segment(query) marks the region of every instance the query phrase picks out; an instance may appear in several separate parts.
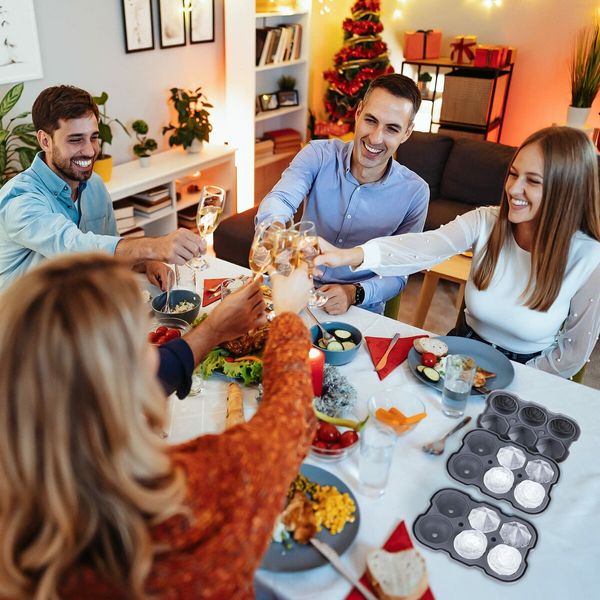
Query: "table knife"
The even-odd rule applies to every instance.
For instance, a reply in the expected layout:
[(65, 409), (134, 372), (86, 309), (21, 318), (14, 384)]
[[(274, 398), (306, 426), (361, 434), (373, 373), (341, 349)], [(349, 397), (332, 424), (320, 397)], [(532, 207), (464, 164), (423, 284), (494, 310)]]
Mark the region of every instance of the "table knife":
[(357, 588), (364, 597), (368, 600), (377, 600), (376, 596), (367, 589), (342, 561), (341, 558), (333, 548), (326, 543), (313, 537), (309, 540), (315, 548), (328, 559), (332, 566), (346, 578), (353, 586)]
[(391, 351), (395, 345), (398, 340), (400, 339), (401, 335), (400, 333), (396, 333), (390, 342), (385, 352), (381, 358), (375, 366), (375, 370), (378, 371), (385, 367), (388, 358)]

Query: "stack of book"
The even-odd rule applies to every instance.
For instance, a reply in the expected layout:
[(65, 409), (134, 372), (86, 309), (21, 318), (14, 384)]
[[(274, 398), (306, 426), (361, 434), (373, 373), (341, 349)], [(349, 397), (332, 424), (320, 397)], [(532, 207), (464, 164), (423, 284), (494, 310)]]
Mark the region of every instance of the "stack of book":
[(135, 238), (144, 237), (145, 235), (143, 228), (139, 227), (135, 227), (132, 229), (130, 229), (122, 234), (122, 237), (127, 238)]
[(294, 153), (301, 149), (301, 134), (296, 130), (288, 128), (287, 128), (264, 132), (264, 138), (271, 139), (274, 143), (274, 154)]
[(255, 161), (267, 158), (274, 154), (274, 141), (271, 139), (257, 139), (255, 142)]
[(128, 199), (121, 199), (113, 202), (113, 206), (116, 222), (118, 232), (121, 233), (135, 226), (134, 209)]
[(130, 197), (128, 200), (132, 205), (134, 209), (134, 213), (142, 216), (146, 216), (166, 207), (170, 206), (171, 202), (170, 192), (168, 186), (158, 186), (145, 192), (136, 194)]
[(177, 212), (178, 220), (178, 227), (182, 227), (193, 231), (197, 230), (196, 218), (198, 209), (198, 205), (192, 205), (181, 210)]
[(277, 27), (256, 28), (256, 66), (261, 66), (291, 61), (300, 59), (301, 50), (302, 24), (292, 24), (290, 25), (281, 25)]

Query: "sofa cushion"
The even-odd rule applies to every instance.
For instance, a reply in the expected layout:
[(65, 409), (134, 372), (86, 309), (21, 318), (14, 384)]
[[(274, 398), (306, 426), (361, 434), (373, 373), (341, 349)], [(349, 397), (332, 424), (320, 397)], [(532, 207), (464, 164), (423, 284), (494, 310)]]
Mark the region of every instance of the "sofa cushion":
[(254, 218), (258, 210), (258, 206), (255, 206), (250, 209), (238, 214), (232, 216), (223, 220), (215, 231), (213, 238), (215, 254), (219, 258), (239, 265), (248, 268), (248, 257), (254, 234)]
[(475, 206), (499, 204), (508, 168), (515, 152), (516, 148), (506, 145), (463, 138), (456, 138), (444, 169), (440, 196)]
[(453, 220), (458, 216), (474, 209), (474, 207), (466, 203), (441, 197), (430, 201), (424, 229), (429, 230), (437, 229), (442, 225), (446, 224)]
[(447, 160), (454, 142), (450, 137), (436, 134), (420, 132), (413, 132), (407, 141), (399, 146), (397, 153), (397, 161), (416, 173), (426, 181), (430, 188), (430, 198), (435, 198), (439, 196), (444, 166)]

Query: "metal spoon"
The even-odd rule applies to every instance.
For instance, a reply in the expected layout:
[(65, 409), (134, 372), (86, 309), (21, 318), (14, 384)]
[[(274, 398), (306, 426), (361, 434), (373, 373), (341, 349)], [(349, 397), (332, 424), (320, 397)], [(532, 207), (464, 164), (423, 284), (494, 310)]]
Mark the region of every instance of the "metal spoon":
[(171, 306), (169, 301), (171, 288), (170, 281), (172, 276), (174, 275), (172, 270), (170, 269), (168, 270), (167, 283), (166, 298), (165, 303), (162, 309), (162, 313), (170, 314), (172, 311)]
[(323, 327), (319, 321), (308, 307), (304, 307), (306, 312), (312, 319), (318, 327), (321, 333), (323, 341), (327, 343), (334, 340), (337, 340), (337, 337), (333, 334), (329, 332)]
[(422, 446), (422, 450), (427, 453), (434, 455), (440, 455), (444, 452), (445, 446), (445, 442), (448, 438), (470, 422), (472, 417), (467, 416), (447, 433), (438, 440)]

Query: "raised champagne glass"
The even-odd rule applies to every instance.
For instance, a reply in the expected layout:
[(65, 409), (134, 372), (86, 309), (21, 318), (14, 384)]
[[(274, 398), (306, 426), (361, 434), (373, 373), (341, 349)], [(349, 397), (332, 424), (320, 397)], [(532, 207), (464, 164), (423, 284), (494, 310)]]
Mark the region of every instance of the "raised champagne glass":
[(269, 225), (259, 224), (256, 229), (249, 255), (249, 265), (254, 274), (256, 279), (264, 273), (273, 260), (271, 252), (273, 244), (271, 238), (273, 234), (269, 229)]
[[(308, 274), (312, 281), (314, 267), (314, 261), (320, 252), (317, 234), (315, 224), (310, 221), (301, 221), (292, 228), (298, 232), (298, 259), (306, 263), (308, 268)], [(309, 298), (308, 304), (310, 308), (319, 308), (323, 306), (327, 303), (328, 297), (314, 288), (313, 285)]]
[(291, 229), (279, 229), (272, 232), (269, 236), (272, 241), (271, 255), (274, 268), (282, 275), (287, 276), (291, 274), (297, 265), (298, 257), (298, 242), (300, 237), (298, 231)]

